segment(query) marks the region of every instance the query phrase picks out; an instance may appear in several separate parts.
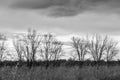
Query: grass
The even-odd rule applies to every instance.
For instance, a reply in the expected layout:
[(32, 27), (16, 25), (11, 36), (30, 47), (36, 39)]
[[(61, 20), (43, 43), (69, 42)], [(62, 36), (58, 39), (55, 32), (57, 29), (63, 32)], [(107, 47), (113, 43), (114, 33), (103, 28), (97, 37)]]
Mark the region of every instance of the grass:
[(44, 67), (34, 67), (30, 69), (28, 67), (24, 66), (20, 67), (21, 68), (13, 67), (5, 66), (7, 67), (1, 67), (0, 70), (0, 80), (120, 80), (120, 66), (113, 66), (109, 67), (105, 66), (93, 67), (89, 66), (85, 66), (81, 68), (77, 67), (78, 66), (70, 67), (50, 67), (47, 69)]

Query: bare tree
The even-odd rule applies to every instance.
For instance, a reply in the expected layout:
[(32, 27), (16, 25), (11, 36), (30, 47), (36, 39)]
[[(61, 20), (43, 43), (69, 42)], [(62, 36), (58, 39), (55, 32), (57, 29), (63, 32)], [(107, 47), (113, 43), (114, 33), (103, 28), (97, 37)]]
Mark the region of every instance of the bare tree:
[(59, 41), (55, 40), (52, 44), (54, 45), (51, 45), (51, 53), (53, 54), (52, 59), (54, 60), (58, 60), (62, 55), (63, 57), (63, 48), (62, 50), (63, 43)]
[(38, 52), (39, 47), (40, 48), (41, 39), (40, 35), (37, 34), (36, 30), (29, 29), (26, 35), (23, 35), (21, 39), (19, 40), (23, 43), (22, 44), (21, 46), (21, 42), (19, 46), (19, 43), (17, 43), (19, 47), (20, 46), (23, 52), (24, 54), (24, 56), (27, 60), (27, 62), (31, 62), (35, 61), (36, 57), (35, 57), (37, 52)]
[(13, 45), (17, 54), (19, 62), (20, 60), (20, 63), (23, 59), (23, 55), (24, 49), (22, 42), (18, 39), (14, 39), (13, 41)]
[(59, 41), (58, 42), (52, 34), (45, 34), (43, 37), (43, 42), (42, 47), (40, 51), (41, 51), (41, 54), (40, 54), (43, 59), (47, 61), (51, 60), (55, 60), (59, 59), (62, 54), (62, 48), (63, 44)]
[(0, 61), (2, 61), (4, 57), (4, 53), (5, 54), (7, 50), (6, 43), (7, 38), (6, 37), (3, 33), (0, 33)]
[(4, 56), (4, 54), (7, 48), (6, 47), (5, 42), (6, 44), (5, 40), (0, 40), (0, 61), (2, 61)]
[(92, 57), (95, 61), (99, 61), (102, 60), (102, 59), (104, 55), (106, 50), (106, 46), (108, 41), (108, 36), (103, 37), (99, 35), (93, 35), (91, 40), (89, 40), (89, 52), (92, 56)]
[(107, 43), (106, 47), (106, 51), (105, 58), (106, 61), (110, 61), (114, 59), (113, 58), (119, 53), (118, 47), (117, 49), (118, 42), (116, 42), (112, 40), (111, 40)]
[(85, 59), (85, 57), (88, 51), (88, 44), (84, 39), (78, 38), (73, 37), (72, 40), (72, 46), (73, 48), (77, 54), (78, 60), (80, 61), (84, 61)]

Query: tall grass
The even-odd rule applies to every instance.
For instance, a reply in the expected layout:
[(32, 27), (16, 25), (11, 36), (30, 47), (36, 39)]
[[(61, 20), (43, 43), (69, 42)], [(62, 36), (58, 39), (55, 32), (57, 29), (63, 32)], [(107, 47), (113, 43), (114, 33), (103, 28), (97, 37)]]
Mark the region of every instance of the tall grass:
[(48, 67), (48, 69), (47, 69), (44, 67), (34, 67), (30, 69), (29, 68), (25, 66), (19, 67), (20, 68), (5, 66), (7, 67), (1, 67), (0, 70), (0, 80), (120, 80), (120, 66), (111, 66), (113, 67), (101, 66), (97, 67), (85, 66), (81, 68), (77, 67), (78, 66), (70, 67)]

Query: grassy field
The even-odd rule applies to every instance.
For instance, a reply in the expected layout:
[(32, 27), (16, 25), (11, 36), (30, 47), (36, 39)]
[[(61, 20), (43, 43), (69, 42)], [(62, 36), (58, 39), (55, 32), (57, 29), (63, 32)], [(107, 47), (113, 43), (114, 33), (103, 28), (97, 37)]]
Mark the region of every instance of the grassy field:
[(89, 66), (85, 66), (81, 68), (77, 67), (78, 66), (70, 67), (48, 67), (47, 69), (44, 67), (34, 67), (30, 69), (28, 67), (24, 66), (20, 67), (21, 68), (15, 67), (11, 67), (7, 66), (5, 67), (1, 67), (0, 70), (0, 80), (120, 80), (120, 66), (113, 66), (109, 67), (105, 66), (93, 67)]

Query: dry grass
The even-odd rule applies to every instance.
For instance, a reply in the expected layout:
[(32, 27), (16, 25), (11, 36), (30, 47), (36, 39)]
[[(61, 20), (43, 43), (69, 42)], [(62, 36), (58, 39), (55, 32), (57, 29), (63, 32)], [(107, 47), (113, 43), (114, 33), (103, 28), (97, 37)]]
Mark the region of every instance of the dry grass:
[(10, 67), (6, 67), (8, 66), (0, 68), (0, 80), (120, 80), (120, 66), (115, 66), (109, 67), (103, 66), (99, 67), (95, 67), (87, 66), (82, 68), (76, 67), (78, 66), (72, 67), (55, 67), (57, 68), (50, 67), (47, 69), (44, 67), (35, 67), (31, 69), (28, 68), (24, 66), (20, 68)]

